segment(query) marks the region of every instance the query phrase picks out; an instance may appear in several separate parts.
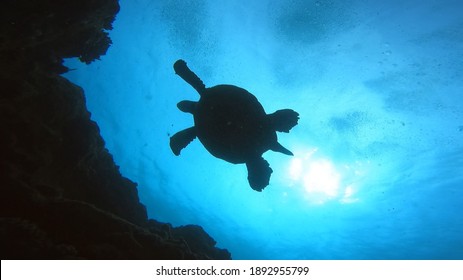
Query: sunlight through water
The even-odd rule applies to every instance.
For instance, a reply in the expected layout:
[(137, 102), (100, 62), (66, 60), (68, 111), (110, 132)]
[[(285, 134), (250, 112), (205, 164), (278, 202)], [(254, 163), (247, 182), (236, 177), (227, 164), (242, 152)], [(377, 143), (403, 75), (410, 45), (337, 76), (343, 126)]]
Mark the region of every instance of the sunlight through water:
[(292, 185), (299, 187), (304, 190), (304, 196), (310, 204), (323, 204), (328, 201), (333, 200), (337, 200), (342, 203), (350, 203), (357, 202), (358, 198), (353, 197), (356, 193), (354, 183), (350, 182), (353, 178), (362, 176), (364, 173), (360, 168), (359, 164), (338, 166), (330, 159), (317, 154), (318, 150), (316, 147), (306, 152), (300, 154), (300, 156), (296, 156), (290, 161), (288, 171), (289, 178), (292, 180)]

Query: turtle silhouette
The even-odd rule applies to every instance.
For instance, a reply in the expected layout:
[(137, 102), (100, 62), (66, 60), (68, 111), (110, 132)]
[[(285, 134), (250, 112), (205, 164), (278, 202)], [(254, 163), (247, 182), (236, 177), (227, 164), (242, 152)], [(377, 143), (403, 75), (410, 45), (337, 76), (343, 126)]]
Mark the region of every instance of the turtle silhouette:
[(178, 132), (170, 138), (170, 147), (175, 155), (180, 155), (181, 150), (197, 137), (203, 145), (213, 156), (235, 164), (245, 163), (247, 167), (249, 184), (255, 191), (261, 191), (269, 184), (270, 176), (273, 171), (266, 160), (261, 155), (269, 150), (293, 156), (293, 153), (278, 143), (276, 131), (287, 132), (297, 124), (299, 117), (298, 113), (290, 109), (279, 110), (271, 114), (266, 114), (264, 109), (255, 96), (244, 89), (233, 85), (219, 85), (207, 88), (198, 76), (189, 69), (185, 61), (179, 60), (174, 63), (175, 73), (188, 83), (199, 93), (200, 97), (198, 102), (184, 100), (178, 103), (177, 107), (184, 112), (191, 113), (194, 118), (194, 126)]

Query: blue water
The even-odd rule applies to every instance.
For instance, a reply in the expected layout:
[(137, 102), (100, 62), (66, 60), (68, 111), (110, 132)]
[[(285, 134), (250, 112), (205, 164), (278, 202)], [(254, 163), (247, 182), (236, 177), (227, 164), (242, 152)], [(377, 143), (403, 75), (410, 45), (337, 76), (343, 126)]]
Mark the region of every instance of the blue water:
[[(174, 225), (199, 224), (218, 242), (217, 246), (229, 249), (234, 259), (463, 259), (463, 21), (463, 2), (446, 0), (354, 1), (265, 0), (259, 1), (123, 0), (111, 36), (113, 43), (106, 56), (88, 66), (73, 60), (66, 61), (68, 66), (77, 69), (64, 75), (84, 88), (88, 107), (123, 175), (138, 183), (141, 200), (147, 207), (150, 217)], [(269, 113), (278, 109), (291, 108), (300, 113), (300, 122), (289, 134), (279, 133), (279, 142), (295, 153), (294, 157), (272, 152), (263, 154), (274, 170), (268, 187), (260, 194), (248, 186), (246, 165), (234, 165), (212, 157), (196, 139), (176, 158), (169, 147), (169, 135), (193, 125), (193, 117), (176, 109), (176, 103), (184, 99), (198, 100), (198, 93), (173, 72), (172, 64), (179, 58), (186, 60), (190, 68), (200, 76), (206, 85), (232, 84), (245, 88), (257, 97)]]

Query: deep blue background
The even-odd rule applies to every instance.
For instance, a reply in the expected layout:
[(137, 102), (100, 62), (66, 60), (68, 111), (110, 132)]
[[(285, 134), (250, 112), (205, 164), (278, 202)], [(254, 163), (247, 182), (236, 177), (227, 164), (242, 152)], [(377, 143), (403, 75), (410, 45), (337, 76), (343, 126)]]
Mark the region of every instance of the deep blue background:
[[(343, 1), (265, 0), (259, 1), (123, 0), (111, 35), (113, 45), (101, 61), (87, 66), (70, 59), (66, 64), (77, 69), (65, 75), (85, 89), (89, 109), (123, 174), (138, 183), (141, 198), (151, 217), (174, 225), (199, 224), (218, 241), (218, 246), (229, 249), (234, 259), (442, 259), (463, 258), (463, 34), (463, 2), (446, 0), (416, 1)], [(168, 146), (170, 135), (193, 124), (192, 116), (178, 111), (175, 104), (182, 99), (197, 100), (198, 94), (174, 73), (172, 63), (182, 57), (209, 87), (218, 84), (235, 84), (253, 93), (270, 113), (278, 109), (291, 108), (301, 113), (299, 124), (288, 134), (279, 134), (280, 143), (294, 152), (295, 157), (269, 152), (264, 155), (274, 170), (269, 186), (261, 194), (248, 187), (246, 166), (227, 163), (211, 156), (196, 139), (177, 158)]]

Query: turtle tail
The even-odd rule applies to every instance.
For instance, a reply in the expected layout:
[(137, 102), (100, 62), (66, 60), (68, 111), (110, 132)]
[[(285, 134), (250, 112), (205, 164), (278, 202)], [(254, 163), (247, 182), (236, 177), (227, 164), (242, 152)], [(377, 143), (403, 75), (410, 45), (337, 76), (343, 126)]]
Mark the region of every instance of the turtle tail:
[(202, 81), (194, 72), (189, 69), (185, 61), (180, 59), (181, 60), (177, 60), (174, 64), (174, 70), (177, 75), (178, 75), (195, 89), (201, 96), (203, 92), (204, 92), (206, 87)]

